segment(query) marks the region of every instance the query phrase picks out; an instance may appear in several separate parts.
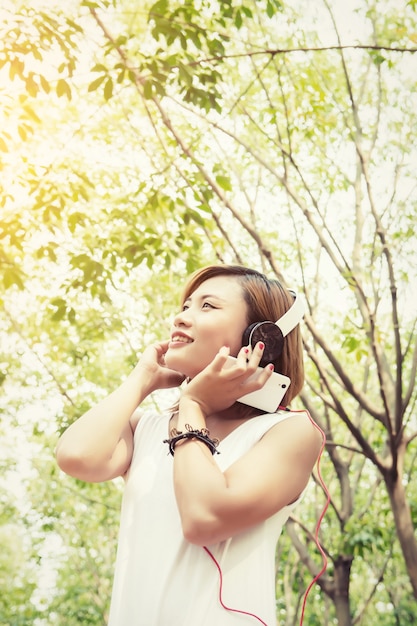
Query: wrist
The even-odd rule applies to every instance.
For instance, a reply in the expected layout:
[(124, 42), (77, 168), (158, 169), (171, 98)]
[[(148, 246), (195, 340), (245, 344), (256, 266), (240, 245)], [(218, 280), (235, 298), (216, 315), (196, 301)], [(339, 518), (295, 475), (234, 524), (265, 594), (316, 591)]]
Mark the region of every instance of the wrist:
[(149, 395), (156, 390), (156, 388), (152, 374), (143, 369), (136, 368), (127, 376), (126, 382), (129, 387), (132, 387), (136, 395), (137, 395), (138, 403), (139, 404)]
[(191, 427), (189, 424), (185, 424), (185, 431), (178, 431), (175, 427), (170, 433), (170, 438), (163, 441), (169, 445), (169, 452), (173, 457), (175, 453), (175, 449), (178, 444), (183, 444), (188, 441), (192, 440), (202, 442), (210, 451), (212, 455), (219, 453), (217, 447), (219, 443), (219, 439), (213, 439), (210, 437), (210, 433), (207, 428), (196, 429)]
[(193, 428), (204, 428), (206, 425), (206, 418), (207, 416), (200, 403), (196, 400), (186, 395), (181, 395), (179, 402), (179, 410), (178, 423), (182, 425), (186, 424), (191, 424)]

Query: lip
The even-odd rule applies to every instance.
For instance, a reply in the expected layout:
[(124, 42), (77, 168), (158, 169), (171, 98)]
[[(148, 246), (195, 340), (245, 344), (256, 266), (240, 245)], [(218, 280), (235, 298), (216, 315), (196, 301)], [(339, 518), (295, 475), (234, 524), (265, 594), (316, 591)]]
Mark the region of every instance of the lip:
[[(194, 341), (193, 338), (188, 335), (184, 333), (179, 331), (176, 331), (171, 334), (171, 339), (169, 345), (169, 347), (178, 346), (184, 346), (189, 345)], [(187, 339), (187, 341), (177, 341), (173, 339), (176, 337), (181, 337), (185, 339)]]

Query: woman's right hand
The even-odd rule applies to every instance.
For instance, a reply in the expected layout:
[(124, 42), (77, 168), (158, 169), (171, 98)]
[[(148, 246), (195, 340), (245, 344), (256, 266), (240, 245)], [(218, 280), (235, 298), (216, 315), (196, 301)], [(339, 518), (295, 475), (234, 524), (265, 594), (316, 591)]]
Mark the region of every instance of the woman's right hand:
[(59, 439), (56, 450), (57, 461), (62, 470), (78, 479), (94, 482), (105, 481), (124, 474), (130, 465), (133, 452), (133, 433), (130, 420), (137, 408), (148, 395), (158, 389), (180, 386), (185, 376), (165, 366), (164, 357), (168, 347), (168, 341), (154, 344), (146, 348), (137, 364), (120, 386), (90, 409), (70, 426)]
[(164, 341), (152, 344), (145, 349), (141, 357), (133, 371), (133, 375), (142, 374), (149, 380), (150, 392), (160, 389), (179, 387), (186, 377), (179, 372), (168, 368), (165, 364), (165, 355), (168, 349), (169, 341)]

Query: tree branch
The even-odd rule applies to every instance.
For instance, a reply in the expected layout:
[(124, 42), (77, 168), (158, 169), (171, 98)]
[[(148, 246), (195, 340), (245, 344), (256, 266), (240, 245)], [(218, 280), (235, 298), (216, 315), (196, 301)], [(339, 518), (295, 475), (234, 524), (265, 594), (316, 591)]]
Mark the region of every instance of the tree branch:
[(303, 47), (266, 49), (253, 51), (248, 51), (241, 53), (229, 54), (207, 57), (188, 63), (189, 67), (198, 66), (207, 63), (221, 63), (228, 59), (247, 58), (251, 57), (268, 55), (274, 57), (280, 55), (284, 55), (296, 53), (324, 52), (329, 51), (359, 50), (370, 51), (381, 51), (397, 53), (408, 53), (413, 54), (417, 52), (417, 47), (411, 47), (389, 46), (370, 44), (359, 44), (341, 45), (340, 43), (336, 45), (320, 46)]

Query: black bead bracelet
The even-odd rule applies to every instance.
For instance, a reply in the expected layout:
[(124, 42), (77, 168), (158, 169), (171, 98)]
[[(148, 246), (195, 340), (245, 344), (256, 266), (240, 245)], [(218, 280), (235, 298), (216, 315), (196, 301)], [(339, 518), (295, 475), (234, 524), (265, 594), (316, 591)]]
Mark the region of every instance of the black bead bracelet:
[(185, 424), (186, 432), (178, 431), (175, 428), (170, 431), (170, 438), (163, 440), (163, 443), (167, 443), (169, 447), (169, 453), (174, 457), (175, 447), (180, 440), (195, 439), (201, 441), (210, 449), (212, 455), (219, 454), (217, 447), (219, 443), (219, 440), (210, 438), (210, 434), (208, 429), (204, 428), (200, 430), (194, 429), (188, 424)]

